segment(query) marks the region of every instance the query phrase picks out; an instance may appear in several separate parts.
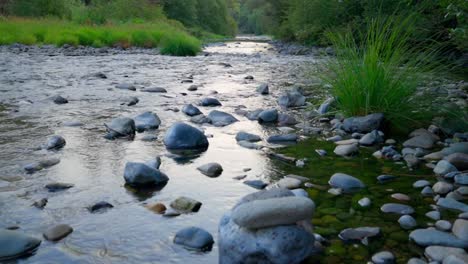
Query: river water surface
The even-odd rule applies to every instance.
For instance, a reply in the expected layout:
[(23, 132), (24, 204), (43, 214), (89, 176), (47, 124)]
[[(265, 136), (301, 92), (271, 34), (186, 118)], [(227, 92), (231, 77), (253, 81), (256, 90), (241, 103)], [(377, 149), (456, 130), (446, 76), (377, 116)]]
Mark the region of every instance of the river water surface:
[[(74, 227), (74, 232), (58, 243), (44, 241), (35, 255), (16, 262), (21, 263), (217, 263), (217, 227), (222, 214), (233, 206), (239, 198), (256, 190), (231, 178), (246, 173), (248, 179), (260, 179), (267, 181), (283, 174), (261, 151), (242, 148), (235, 143), (235, 134), (242, 130), (264, 136), (276, 132), (274, 128), (267, 128), (234, 113), (235, 109), (245, 106), (247, 110), (277, 106), (276, 97), (282, 89), (293, 84), (306, 81), (305, 75), (317, 61), (313, 57), (279, 55), (270, 44), (257, 42), (231, 42), (226, 45), (213, 45), (205, 49), (206, 54), (195, 57), (169, 57), (145, 52), (73, 56), (67, 56), (61, 53), (50, 56), (47, 52), (31, 51), (17, 53), (5, 48), (0, 49), (0, 227), (17, 226), (25, 233), (40, 238), (45, 230), (57, 224), (64, 223)], [(180, 159), (168, 153), (162, 142), (166, 130), (175, 122), (190, 120), (183, 113), (169, 110), (197, 101), (206, 96), (217, 97), (224, 106), (215, 108), (232, 114), (241, 121), (223, 128), (204, 125), (205, 134), (213, 135), (208, 150), (199, 156), (189, 159)], [(168, 184), (162, 190), (137, 195), (124, 186), (123, 172), (127, 161), (146, 161), (158, 155), (162, 156), (161, 170), (170, 177)], [(147, 142), (141, 140), (145, 134), (138, 134), (133, 141), (123, 139), (112, 141), (104, 139), (105, 129), (104, 124), (119, 116), (131, 117), (146, 111), (155, 111), (163, 121), (161, 127), (152, 133), (158, 136), (157, 141)], [(186, 226), (198, 226), (212, 233), (216, 241), (213, 250), (207, 253), (190, 252), (172, 242), (175, 233)], [(167, 219), (143, 207), (147, 203), (161, 202), (167, 205), (178, 196), (191, 197), (204, 203), (199, 212)], [(62, 161), (57, 165), (33, 174), (26, 174), (22, 166), (47, 157), (57, 157)], [(68, 142), (63, 149), (56, 151), (34, 150), (52, 135), (62, 135)], [(209, 162), (219, 162), (225, 169), (219, 178), (208, 178), (195, 168)], [(74, 183), (74, 188), (50, 194), (43, 186), (51, 182)], [(86, 207), (100, 201), (110, 202), (115, 208), (102, 213), (91, 214)], [(262, 82), (269, 82), (272, 95), (262, 96), (255, 93), (255, 88)], [(136, 84), (137, 92), (115, 89), (115, 85), (123, 82)], [(69, 99), (69, 104), (57, 105), (48, 99), (57, 93)], [(167, 94), (146, 93), (139, 91), (145, 87), (165, 87)], [(48, 198), (48, 204), (42, 211), (30, 205), (42, 198)], [(134, 106), (120, 105), (131, 96), (137, 96), (141, 102)], [(63, 124), (70, 121), (83, 122), (83, 127), (68, 127)], [(108, 79), (101, 79), (91, 76), (99, 71), (105, 73)], [(191, 84), (199, 85), (198, 91), (186, 91)], [(243, 78), (250, 74), (256, 78), (250, 81)], [(182, 83), (191, 76), (194, 83)], [(212, 109), (200, 107), (207, 115)], [(244, 173), (243, 168), (252, 168)], [(212, 95), (213, 89), (219, 94)]]

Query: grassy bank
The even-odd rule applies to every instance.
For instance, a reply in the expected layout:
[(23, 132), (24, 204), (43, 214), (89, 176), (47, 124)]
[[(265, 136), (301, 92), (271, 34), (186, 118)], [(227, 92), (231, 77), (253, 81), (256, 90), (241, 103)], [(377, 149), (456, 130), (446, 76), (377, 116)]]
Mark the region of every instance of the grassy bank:
[(66, 44), (75, 46), (80, 45), (98, 47), (102, 47), (106, 46), (127, 48), (132, 46), (137, 47), (156, 48), (160, 48), (163, 54), (179, 56), (195, 56), (201, 49), (201, 41), (186, 32), (182, 28), (165, 21), (157, 21), (141, 23), (131, 23), (96, 25), (90, 26), (62, 20), (48, 18), (40, 19), (7, 17), (0, 20), (0, 45), (7, 45), (15, 43), (19, 43), (30, 45), (52, 44), (58, 46), (62, 46)]

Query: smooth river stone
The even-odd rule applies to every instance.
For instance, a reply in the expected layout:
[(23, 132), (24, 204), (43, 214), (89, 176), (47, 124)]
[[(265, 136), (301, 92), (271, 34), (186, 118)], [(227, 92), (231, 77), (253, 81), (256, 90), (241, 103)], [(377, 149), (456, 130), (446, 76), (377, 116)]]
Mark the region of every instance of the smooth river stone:
[(352, 176), (346, 174), (340, 173), (335, 173), (330, 179), (328, 183), (333, 187), (342, 189), (345, 193), (349, 193), (353, 192), (358, 191), (365, 187), (364, 183), (358, 179)]
[(380, 234), (380, 228), (378, 227), (359, 227), (357, 228), (348, 228), (341, 231), (339, 235), (339, 238), (346, 241), (353, 240), (361, 240), (367, 238), (376, 236)]
[(410, 206), (402, 204), (392, 203), (386, 203), (388, 204), (384, 204), (381, 208), (381, 211), (385, 213), (392, 213), (399, 214), (403, 215), (410, 214), (414, 213), (414, 209)]
[(0, 229), (0, 261), (17, 258), (23, 256), (28, 255), (34, 251), (41, 243), (41, 240), (28, 236), (19, 231), (15, 231)]
[(208, 115), (208, 117), (211, 121), (214, 126), (221, 127), (229, 125), (238, 121), (235, 117), (228, 113), (216, 110), (212, 110)]
[(170, 206), (175, 209), (182, 212), (198, 212), (202, 205), (202, 203), (198, 201), (191, 198), (185, 197), (181, 196), (183, 197), (179, 197), (170, 203)]
[(238, 226), (254, 229), (283, 225), (293, 224), (302, 220), (310, 220), (312, 217), (315, 209), (315, 205), (313, 201), (307, 198), (293, 196), (295, 197), (286, 197), (263, 200), (258, 200), (240, 205), (233, 210), (232, 215), (232, 219)]
[(437, 202), (437, 206), (447, 209), (455, 210), (463, 212), (468, 212), (468, 205), (464, 204), (466, 203), (461, 202), (448, 198), (440, 198)]
[(242, 198), (241, 199), (234, 207), (235, 208), (240, 205), (243, 204), (257, 200), (263, 200), (275, 198), (286, 197), (290, 197), (295, 196), (293, 192), (287, 189), (279, 188), (272, 188), (272, 189), (255, 192), (247, 195)]
[(253, 134), (241, 131), (236, 134), (236, 141), (244, 141), (253, 142), (257, 142), (262, 140), (260, 136)]
[(189, 248), (198, 250), (203, 251), (210, 251), (214, 242), (213, 236), (210, 233), (203, 229), (196, 227), (187, 227), (177, 232), (176, 236), (174, 238), (174, 243), (177, 244), (182, 245)]
[(164, 138), (164, 143), (168, 149), (180, 150), (181, 149), (204, 149), (208, 148), (209, 144), (207, 138), (202, 131), (194, 127), (184, 123), (179, 122), (171, 126), (167, 131)]
[(198, 170), (205, 175), (211, 177), (218, 177), (223, 171), (223, 169), (221, 165), (217, 163), (208, 163), (197, 168), (197, 170)]
[(133, 186), (143, 186), (156, 185), (166, 183), (169, 179), (166, 175), (158, 170), (143, 163), (131, 162), (127, 162), (124, 173), (124, 178), (126, 183)]
[(448, 233), (433, 229), (418, 229), (411, 232), (409, 236), (411, 240), (412, 240), (417, 244), (421, 246), (431, 246), (435, 245), (452, 247), (463, 248), (468, 248), (468, 241), (464, 241), (449, 233)]
[(73, 232), (73, 228), (68, 225), (64, 224), (61, 224), (49, 229), (43, 234), (44, 238), (50, 241), (58, 241), (64, 238)]
[(160, 125), (161, 121), (157, 114), (148, 111), (141, 114), (135, 117), (134, 119), (136, 130), (140, 132), (147, 130), (153, 129), (157, 129)]
[(54, 135), (48, 139), (44, 146), (44, 148), (48, 150), (55, 149), (59, 149), (65, 146), (66, 145), (66, 141), (65, 140), (62, 136), (56, 135)]

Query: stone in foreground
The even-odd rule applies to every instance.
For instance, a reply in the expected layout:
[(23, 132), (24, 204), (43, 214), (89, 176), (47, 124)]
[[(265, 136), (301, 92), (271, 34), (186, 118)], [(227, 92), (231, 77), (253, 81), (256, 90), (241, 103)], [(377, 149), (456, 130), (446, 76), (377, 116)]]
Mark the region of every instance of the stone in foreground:
[(148, 164), (133, 162), (127, 162), (124, 173), (124, 178), (127, 184), (138, 187), (152, 186), (166, 183), (170, 179), (166, 175), (158, 170), (147, 165)]
[(218, 163), (208, 163), (197, 168), (200, 172), (207, 176), (212, 177), (218, 177), (223, 171), (223, 170), (222, 166)]
[(444, 246), (462, 248), (468, 248), (468, 241), (464, 241), (449, 233), (431, 229), (418, 229), (411, 232), (409, 237), (417, 244), (421, 246), (435, 246), (433, 245)]
[(294, 196), (290, 197), (275, 198), (263, 200), (258, 200), (240, 205), (232, 211), (232, 220), (239, 226), (251, 229), (258, 229), (272, 226), (293, 224), (302, 220), (308, 220), (312, 218), (315, 209), (315, 205), (313, 201), (307, 198)]
[(210, 251), (214, 242), (213, 236), (208, 232), (203, 229), (196, 227), (187, 227), (177, 232), (176, 236), (174, 238), (174, 244), (178, 244), (191, 249), (202, 251)]
[(395, 263), (395, 257), (391, 252), (387, 251), (383, 251), (377, 253), (372, 256), (372, 262), (375, 264), (391, 264)]
[(178, 150), (189, 149), (207, 149), (209, 144), (207, 139), (203, 132), (194, 127), (184, 123), (180, 122), (171, 126), (166, 133), (164, 140), (164, 143), (168, 149)]
[(35, 251), (39, 246), (41, 244), (41, 240), (28, 236), (24, 234), (19, 231), (15, 231), (0, 229), (0, 261), (2, 261), (14, 259), (29, 255)]
[(73, 228), (68, 225), (65, 224), (61, 224), (49, 229), (43, 234), (44, 238), (50, 241), (54, 241), (55, 242), (60, 240), (64, 238), (73, 232)]
[(157, 114), (148, 111), (143, 113), (139, 115), (134, 118), (135, 126), (137, 131), (142, 132), (146, 130), (155, 129), (159, 128), (161, 121)]

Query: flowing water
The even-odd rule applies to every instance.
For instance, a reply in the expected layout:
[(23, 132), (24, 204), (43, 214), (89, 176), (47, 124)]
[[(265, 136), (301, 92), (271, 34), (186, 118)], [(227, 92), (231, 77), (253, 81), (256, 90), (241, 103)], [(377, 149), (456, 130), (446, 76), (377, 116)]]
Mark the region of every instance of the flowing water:
[[(306, 73), (317, 61), (314, 57), (278, 55), (270, 44), (257, 42), (230, 42), (205, 48), (208, 56), (186, 57), (172, 57), (142, 52), (73, 56), (40, 52), (36, 48), (26, 52), (13, 52), (6, 48), (0, 49), (0, 227), (17, 226), (25, 233), (40, 238), (45, 230), (57, 224), (64, 223), (74, 227), (74, 232), (59, 243), (44, 241), (34, 256), (16, 261), (26, 263), (215, 263), (218, 257), (216, 244), (211, 252), (201, 253), (191, 252), (172, 243), (175, 233), (186, 226), (198, 226), (212, 233), (216, 241), (218, 222), (223, 213), (231, 208), (240, 197), (256, 190), (231, 178), (246, 173), (248, 179), (262, 179), (267, 181), (282, 174), (261, 151), (246, 149), (237, 145), (234, 136), (240, 130), (265, 136), (276, 131), (273, 128), (264, 127), (241, 116), (235, 115), (241, 122), (222, 128), (203, 125), (206, 134), (213, 135), (208, 150), (199, 156), (182, 160), (167, 152), (162, 142), (165, 132), (174, 122), (190, 120), (183, 113), (170, 110), (209, 96), (217, 97), (224, 106), (215, 108), (233, 114), (236, 108), (245, 106), (249, 110), (277, 106), (276, 97), (284, 87), (300, 82), (306, 82)], [(158, 135), (158, 140), (151, 142), (142, 141), (143, 134), (138, 134), (133, 141), (123, 139), (112, 141), (104, 139), (105, 129), (104, 124), (119, 116), (131, 117), (146, 111), (155, 111), (163, 121), (161, 127), (152, 133)], [(135, 194), (124, 186), (123, 172), (126, 161), (144, 161), (162, 155), (162, 170), (171, 178), (166, 186), (153, 192)], [(162, 202), (168, 204), (178, 196), (188, 196), (204, 203), (199, 212), (167, 219), (144, 208), (145, 203)], [(22, 166), (47, 157), (58, 157), (62, 161), (57, 165), (33, 174), (26, 174)], [(62, 135), (68, 142), (63, 149), (56, 151), (35, 150), (51, 135)], [(165, 87), (169, 93), (161, 94), (128, 91), (113, 88), (117, 83), (134, 83), (138, 87)], [(208, 178), (195, 168), (209, 162), (221, 163), (225, 171), (219, 178)], [(74, 188), (50, 194), (43, 186), (51, 182), (74, 183)], [(103, 213), (91, 214), (86, 207), (100, 201), (110, 202), (115, 207)], [(260, 82), (269, 82), (272, 95), (262, 96), (254, 92)], [(49, 98), (57, 93), (69, 99), (69, 104), (55, 105)], [(42, 198), (48, 198), (48, 204), (42, 211), (30, 205)], [(131, 96), (137, 96), (141, 102), (134, 106), (120, 105)], [(183, 82), (193, 75), (193, 84), (199, 85), (198, 91), (190, 92), (186, 90), (192, 83)], [(68, 127), (63, 124), (69, 121), (83, 122), (83, 127)], [(99, 71), (105, 73), (108, 79), (101, 79), (91, 76)], [(245, 75), (254, 75), (254, 81), (244, 80)], [(212, 109), (200, 107), (206, 115)], [(251, 168), (250, 172), (243, 172), (243, 168)]]

